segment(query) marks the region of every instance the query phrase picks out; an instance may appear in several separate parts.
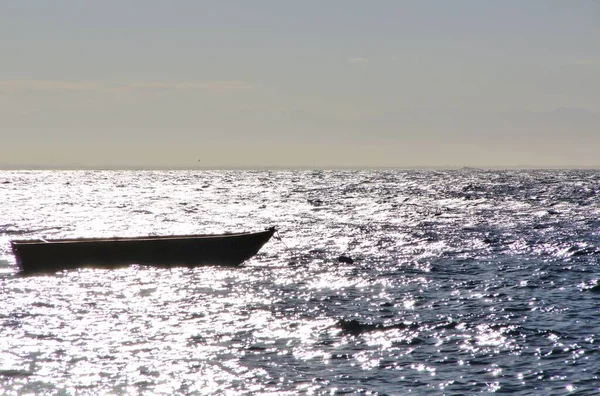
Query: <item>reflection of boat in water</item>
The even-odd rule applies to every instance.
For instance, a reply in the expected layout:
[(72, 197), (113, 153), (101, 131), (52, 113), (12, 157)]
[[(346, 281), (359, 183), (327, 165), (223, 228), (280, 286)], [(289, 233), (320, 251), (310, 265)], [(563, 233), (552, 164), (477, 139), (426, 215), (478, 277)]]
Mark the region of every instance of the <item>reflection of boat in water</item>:
[(276, 228), (272, 227), (264, 231), (236, 233), (169, 236), (146, 236), (138, 237), (55, 239), (16, 240), (11, 242), (18, 265), (22, 273), (49, 273), (67, 269), (82, 268), (115, 268), (135, 264), (162, 267), (217, 265), (236, 266), (255, 255), (260, 249), (274, 234)]

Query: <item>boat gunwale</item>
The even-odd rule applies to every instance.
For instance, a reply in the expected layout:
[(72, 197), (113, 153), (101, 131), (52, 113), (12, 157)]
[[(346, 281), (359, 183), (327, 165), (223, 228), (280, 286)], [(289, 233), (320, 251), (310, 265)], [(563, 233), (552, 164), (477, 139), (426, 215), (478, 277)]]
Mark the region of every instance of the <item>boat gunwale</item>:
[(263, 231), (230, 233), (210, 234), (169, 235), (122, 237), (75, 238), (53, 239), (39, 238), (35, 239), (15, 240), (11, 241), (11, 245), (16, 246), (14, 247), (29, 245), (67, 244), (84, 243), (100, 243), (113, 242), (146, 241), (168, 240), (170, 241), (181, 240), (210, 239), (233, 238), (274, 233), (276, 228), (274, 226)]

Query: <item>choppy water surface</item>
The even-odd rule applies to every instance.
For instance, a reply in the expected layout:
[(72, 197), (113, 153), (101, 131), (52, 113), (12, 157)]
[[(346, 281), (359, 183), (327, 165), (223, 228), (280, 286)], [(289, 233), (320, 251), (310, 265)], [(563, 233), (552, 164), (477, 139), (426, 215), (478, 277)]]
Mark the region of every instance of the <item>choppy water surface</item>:
[[(600, 247), (600, 171), (495, 171), (461, 170), (453, 171), (63, 171), (0, 171), (0, 390), (7, 394), (295, 394), (299, 393), (442, 394), (471, 394), (483, 392), (558, 393), (594, 394), (600, 391)], [(80, 270), (48, 276), (18, 276), (9, 240), (38, 237), (112, 236), (256, 230), (276, 224), (283, 242), (272, 239), (258, 255), (239, 268), (155, 269), (135, 266), (119, 270)], [(353, 264), (336, 262), (341, 254), (354, 258)]]

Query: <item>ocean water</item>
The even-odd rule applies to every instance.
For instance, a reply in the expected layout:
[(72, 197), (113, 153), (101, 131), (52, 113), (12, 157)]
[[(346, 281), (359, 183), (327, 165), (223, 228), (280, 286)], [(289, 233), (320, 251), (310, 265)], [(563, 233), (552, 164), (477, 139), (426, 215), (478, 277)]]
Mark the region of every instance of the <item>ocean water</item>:
[[(466, 169), (433, 171), (0, 171), (0, 395), (207, 394), (442, 394), (455, 395), (497, 392), (523, 394), (598, 394), (600, 388), (600, 170), (493, 170)], [(239, 268), (218, 267), (162, 269), (136, 266), (115, 270), (77, 270), (42, 276), (19, 276), (9, 240), (40, 237), (120, 236), (259, 230), (277, 225), (280, 240), (272, 239), (258, 254)], [(353, 263), (338, 262), (339, 255), (351, 256)]]

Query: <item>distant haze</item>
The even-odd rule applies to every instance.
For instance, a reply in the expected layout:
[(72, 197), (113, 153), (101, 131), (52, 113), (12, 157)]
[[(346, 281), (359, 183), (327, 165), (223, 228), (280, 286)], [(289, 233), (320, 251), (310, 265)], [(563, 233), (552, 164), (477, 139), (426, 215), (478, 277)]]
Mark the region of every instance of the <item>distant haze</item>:
[(77, 0), (38, 1), (4, 0), (0, 6), (0, 167), (324, 167), (513, 166), (600, 167), (600, 2), (592, 0), (571, 1), (413, 1), (385, 0), (373, 2), (353, 0), (292, 2), (273, 0), (211, 2), (184, 0), (169, 2), (154, 0), (85, 2)]

